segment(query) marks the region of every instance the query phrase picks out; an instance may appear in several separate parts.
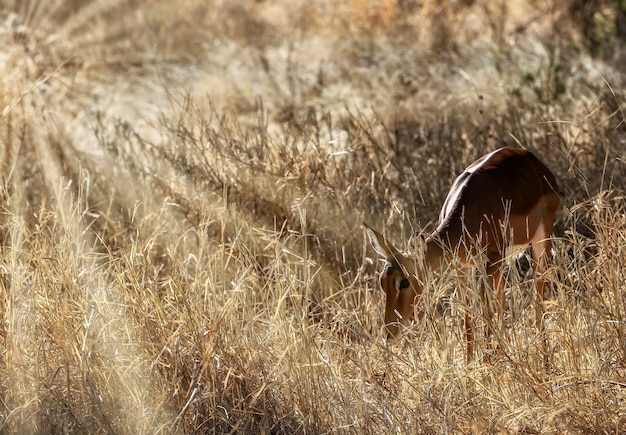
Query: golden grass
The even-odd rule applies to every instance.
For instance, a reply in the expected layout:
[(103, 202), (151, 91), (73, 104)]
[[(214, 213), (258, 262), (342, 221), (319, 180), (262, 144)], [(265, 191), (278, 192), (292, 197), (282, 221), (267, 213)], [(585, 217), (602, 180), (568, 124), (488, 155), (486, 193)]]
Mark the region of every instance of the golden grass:
[[(0, 159), (2, 166), (0, 226), (0, 431), (8, 433), (618, 433), (626, 430), (625, 275), (626, 220), (622, 51), (610, 25), (618, 10), (599, 3), (595, 11), (577, 8), (574, 2), (416, 2), (253, 2), (249, 1), (119, 2), (31, 1), (4, 5), (0, 12)], [(514, 257), (508, 266), (509, 311), (505, 324), (489, 337), (479, 333), (479, 359), (465, 363), (460, 290), (477, 291), (481, 273), (466, 283), (452, 267), (427, 278), (419, 318), (396, 343), (382, 341), (382, 295), (376, 281), (379, 265), (359, 223), (364, 219), (386, 232), (397, 245), (414, 250), (413, 236), (431, 227), (454, 176), (476, 157), (503, 144), (524, 146), (536, 152), (555, 173), (564, 196), (556, 227), (555, 260), (551, 272), (554, 299), (545, 303), (550, 372), (542, 369), (541, 338), (535, 328), (532, 278)], [(486, 325), (476, 298), (479, 327)], [(599, 19), (581, 20), (583, 12)]]

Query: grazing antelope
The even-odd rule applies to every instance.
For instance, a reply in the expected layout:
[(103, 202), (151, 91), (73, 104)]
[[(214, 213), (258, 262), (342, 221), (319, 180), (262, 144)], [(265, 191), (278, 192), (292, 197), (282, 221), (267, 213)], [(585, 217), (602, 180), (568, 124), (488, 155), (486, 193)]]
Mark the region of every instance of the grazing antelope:
[[(471, 263), (477, 258), (483, 258), (487, 265), (486, 269), (496, 296), (497, 311), (500, 317), (506, 308), (506, 297), (504, 291), (504, 281), (501, 270), (507, 247), (514, 245), (531, 245), (536, 289), (539, 299), (536, 314), (537, 327), (543, 332), (542, 309), (545, 282), (544, 274), (551, 257), (551, 238), (555, 216), (560, 202), (558, 185), (552, 173), (537, 157), (527, 150), (512, 148), (501, 148), (480, 158), (470, 165), (454, 181), (441, 210), (437, 228), (425, 240), (423, 264), (400, 252), (379, 233), (365, 225), (370, 241), (377, 252), (386, 259), (387, 265), (380, 278), (381, 286), (386, 295), (385, 324), (389, 336), (396, 336), (401, 325), (412, 318), (415, 305), (422, 292), (422, 285), (417, 273), (423, 274), (425, 269), (438, 270), (442, 264), (455, 257), (464, 263)], [(474, 347), (472, 314), (468, 308), (464, 320), (468, 360), (473, 359)]]

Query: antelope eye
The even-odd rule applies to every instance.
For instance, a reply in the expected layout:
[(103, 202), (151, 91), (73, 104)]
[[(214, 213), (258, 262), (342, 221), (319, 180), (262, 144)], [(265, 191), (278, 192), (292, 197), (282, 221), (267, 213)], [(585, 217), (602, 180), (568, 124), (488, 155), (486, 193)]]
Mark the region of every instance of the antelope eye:
[(410, 286), (410, 282), (407, 278), (403, 278), (400, 282), (400, 286), (399, 287), (401, 290), (404, 289), (408, 288)]

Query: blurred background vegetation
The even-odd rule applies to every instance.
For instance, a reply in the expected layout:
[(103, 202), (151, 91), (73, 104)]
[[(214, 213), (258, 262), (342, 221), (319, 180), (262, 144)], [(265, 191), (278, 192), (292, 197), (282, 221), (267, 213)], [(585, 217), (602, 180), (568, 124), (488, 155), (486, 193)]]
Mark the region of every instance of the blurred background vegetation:
[[(0, 431), (20, 433), (83, 432), (334, 433), (439, 432), (623, 432), (624, 340), (622, 251), (626, 245), (624, 85), (626, 65), (626, 5), (620, 1), (428, 1), (393, 0), (307, 1), (16, 0), (0, 3), (0, 276)], [(562, 209), (557, 216), (554, 282), (556, 301), (548, 326), (554, 370), (547, 378), (537, 365), (528, 296), (529, 277), (511, 278), (511, 328), (496, 338), (507, 353), (507, 361), (464, 363), (459, 301), (451, 295), (451, 308), (441, 308), (440, 299), (460, 284), (450, 275), (432, 283), (428, 314), (396, 348), (380, 341), (382, 295), (376, 284), (377, 264), (359, 224), (363, 220), (383, 230), (400, 246), (414, 249), (411, 236), (431, 230), (453, 178), (475, 158), (500, 146), (522, 146), (535, 152), (555, 173), (562, 191)]]

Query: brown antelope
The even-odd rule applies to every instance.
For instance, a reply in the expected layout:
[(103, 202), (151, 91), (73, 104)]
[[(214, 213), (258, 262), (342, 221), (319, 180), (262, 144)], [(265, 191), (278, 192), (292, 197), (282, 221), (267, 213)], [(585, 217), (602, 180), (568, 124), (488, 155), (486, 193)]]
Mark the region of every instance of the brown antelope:
[[(499, 319), (506, 309), (506, 299), (501, 269), (507, 248), (513, 245), (531, 245), (536, 290), (539, 300), (536, 313), (537, 327), (543, 332), (543, 312), (542, 305), (545, 281), (544, 274), (551, 257), (551, 238), (555, 216), (560, 203), (559, 190), (554, 175), (537, 157), (527, 150), (512, 148), (501, 148), (480, 158), (470, 165), (454, 181), (441, 210), (437, 228), (425, 240), (423, 263), (401, 253), (379, 233), (365, 225), (370, 241), (377, 252), (386, 259), (387, 265), (380, 278), (381, 286), (386, 295), (385, 324), (389, 336), (396, 336), (400, 326), (412, 318), (415, 306), (422, 292), (421, 276), (427, 269), (438, 270), (441, 265), (455, 257), (463, 263), (471, 263), (480, 257), (486, 261), (486, 269), (496, 296), (496, 303)], [(472, 314), (468, 307), (464, 321), (468, 360), (473, 359), (474, 345)]]

